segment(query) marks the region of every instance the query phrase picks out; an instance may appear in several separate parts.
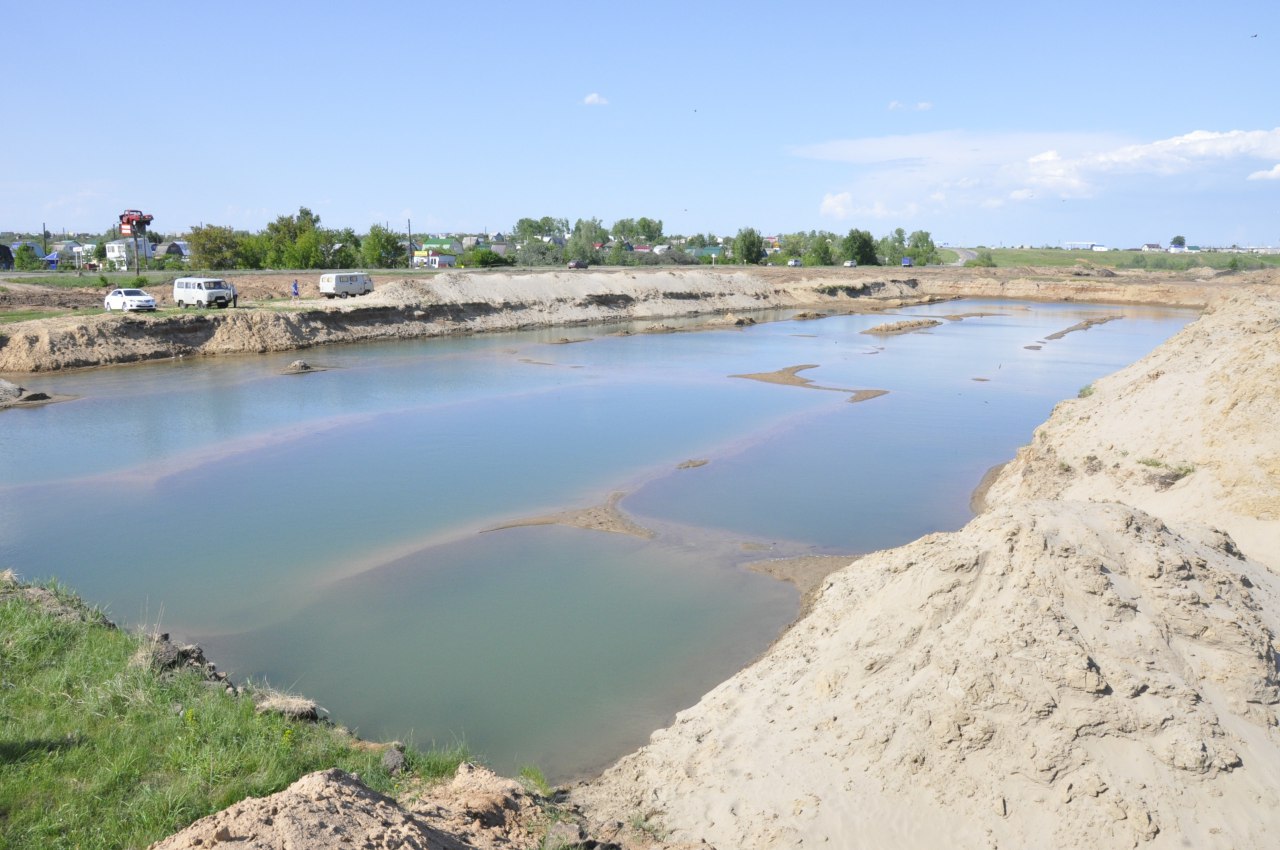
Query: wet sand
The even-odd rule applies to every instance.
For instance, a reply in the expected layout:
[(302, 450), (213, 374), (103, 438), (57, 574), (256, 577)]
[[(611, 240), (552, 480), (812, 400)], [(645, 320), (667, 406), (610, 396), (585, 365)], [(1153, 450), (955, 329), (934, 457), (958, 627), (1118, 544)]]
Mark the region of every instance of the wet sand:
[(655, 537), (655, 532), (633, 522), (618, 509), (617, 504), (626, 494), (622, 492), (614, 492), (604, 504), (578, 509), (574, 509), (506, 523), (482, 530), (486, 532), (515, 528), (548, 525), (563, 525), (582, 529), (629, 535), (643, 539), (651, 539)]
[(915, 332), (929, 329), (941, 325), (942, 321), (930, 319), (917, 319), (885, 324), (861, 331), (862, 334), (887, 336)]
[(984, 474), (979, 483), (970, 496), (970, 509), (975, 515), (983, 513), (986, 509), (986, 495), (992, 485), (1009, 462), (1005, 462), (991, 467)]
[(1093, 326), (1102, 324), (1119, 319), (1124, 317), (1117, 315), (1089, 319), (1076, 324), (1065, 329), (1046, 336), (1045, 340), (1055, 340), (1060, 339), (1071, 333), (1086, 330)]
[(943, 315), (943, 318), (949, 321), (961, 321), (967, 318), (997, 317), (1007, 315), (1007, 313), (995, 312), (968, 312), (964, 313)]
[(775, 384), (828, 391), (851, 393), (850, 403), (857, 403), (886, 394), (890, 391), (877, 389), (855, 389), (823, 386), (814, 384), (812, 380), (800, 377), (797, 372), (818, 367), (819, 364), (802, 364), (777, 370), (773, 372), (729, 375), (729, 377), (746, 379)]
[(750, 562), (744, 565), (750, 570), (790, 583), (797, 588), (802, 597), (802, 608), (801, 617), (807, 611), (819, 591), (826, 576), (853, 563), (860, 556), (846, 555), (836, 556), (806, 556)]

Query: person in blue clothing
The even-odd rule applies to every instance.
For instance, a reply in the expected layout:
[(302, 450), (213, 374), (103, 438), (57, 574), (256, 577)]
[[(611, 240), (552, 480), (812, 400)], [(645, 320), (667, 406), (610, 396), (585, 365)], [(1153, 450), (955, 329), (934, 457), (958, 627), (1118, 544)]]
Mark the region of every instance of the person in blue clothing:
[(295, 278), (292, 283), (291, 294), (293, 298), (299, 298), (299, 289), (298, 282)]

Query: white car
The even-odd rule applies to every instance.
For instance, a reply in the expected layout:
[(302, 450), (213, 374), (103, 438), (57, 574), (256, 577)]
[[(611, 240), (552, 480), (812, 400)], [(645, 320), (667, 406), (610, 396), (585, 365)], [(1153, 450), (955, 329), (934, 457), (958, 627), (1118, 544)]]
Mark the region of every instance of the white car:
[(157, 307), (154, 298), (140, 289), (115, 289), (104, 299), (104, 306), (107, 311), (119, 310), (124, 311), (155, 311)]
[(843, 266), (847, 268), (852, 268), (857, 266), (856, 261), (852, 260), (845, 260)]
[(787, 264), (788, 267), (798, 267), (802, 266), (802, 261), (797, 258), (788, 259)]

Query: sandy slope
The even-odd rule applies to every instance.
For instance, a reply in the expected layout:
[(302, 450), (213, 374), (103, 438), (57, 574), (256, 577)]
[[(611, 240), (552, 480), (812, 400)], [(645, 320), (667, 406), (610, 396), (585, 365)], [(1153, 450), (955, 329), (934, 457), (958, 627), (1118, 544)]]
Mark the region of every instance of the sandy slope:
[[(1230, 300), (1134, 366), (1098, 383), (1092, 397), (1062, 405), (988, 494), (992, 508), (957, 533), (930, 536), (900, 549), (870, 555), (830, 577), (812, 612), (757, 663), (717, 688), (574, 797), (600, 823), (646, 817), (679, 842), (707, 841), (721, 848), (836, 847), (1273, 847), (1280, 828), (1280, 735), (1276, 730), (1280, 683), (1275, 644), (1280, 614), (1276, 559), (1280, 385), (1277, 366), (1280, 302), (1261, 291)], [(1185, 463), (1196, 468), (1164, 491), (1147, 478)], [(1242, 537), (1253, 561), (1206, 521)], [(1086, 498), (1124, 499), (1148, 510)], [(1026, 500), (1045, 495), (1078, 501)], [(1144, 457), (1170, 466), (1134, 464)]]
[(1171, 520), (1201, 522), (1226, 529), (1245, 553), (1280, 573), (1280, 406), (1277, 402), (1277, 385), (1280, 381), (1280, 301), (1260, 289), (1235, 294), (1230, 302), (1210, 311), (1145, 359), (1095, 383), (1090, 396), (1064, 402), (986, 494), (988, 505), (1028, 498), (1111, 500), (1135, 506)]

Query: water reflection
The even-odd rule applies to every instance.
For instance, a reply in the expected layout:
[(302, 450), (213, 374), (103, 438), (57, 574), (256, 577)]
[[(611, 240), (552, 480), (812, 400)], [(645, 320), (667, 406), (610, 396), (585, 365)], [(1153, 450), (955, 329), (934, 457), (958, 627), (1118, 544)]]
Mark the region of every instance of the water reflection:
[[(306, 358), (328, 370), (296, 377), (279, 374), (296, 353), (167, 363), (40, 377), (41, 390), (82, 396), (74, 402), (0, 414), (0, 563), (30, 577), (57, 576), (125, 622), (155, 624), (205, 642), (222, 667), (306, 692), (365, 735), (446, 742), (462, 736), (505, 771), (534, 760), (555, 778), (589, 770), (618, 755), (766, 645), (797, 608), (794, 591), (739, 568), (750, 557), (873, 551), (966, 522), (969, 493), (987, 468), (1009, 458), (1060, 399), (1143, 355), (1191, 318), (1190, 312), (1134, 307), (967, 302), (912, 308), (894, 316), (840, 316), (691, 334), (620, 335), (618, 326), (319, 349)], [(623, 508), (659, 533), (652, 541), (558, 527), (479, 531), (525, 517), (599, 503), (624, 490)], [(800, 374), (822, 387), (886, 390), (887, 394), (853, 405), (846, 394), (728, 377), (813, 364)], [(898, 336), (865, 335), (875, 324), (923, 316), (942, 322), (928, 331)], [(1125, 317), (1053, 340), (1045, 338), (1079, 322), (1108, 315)]]

